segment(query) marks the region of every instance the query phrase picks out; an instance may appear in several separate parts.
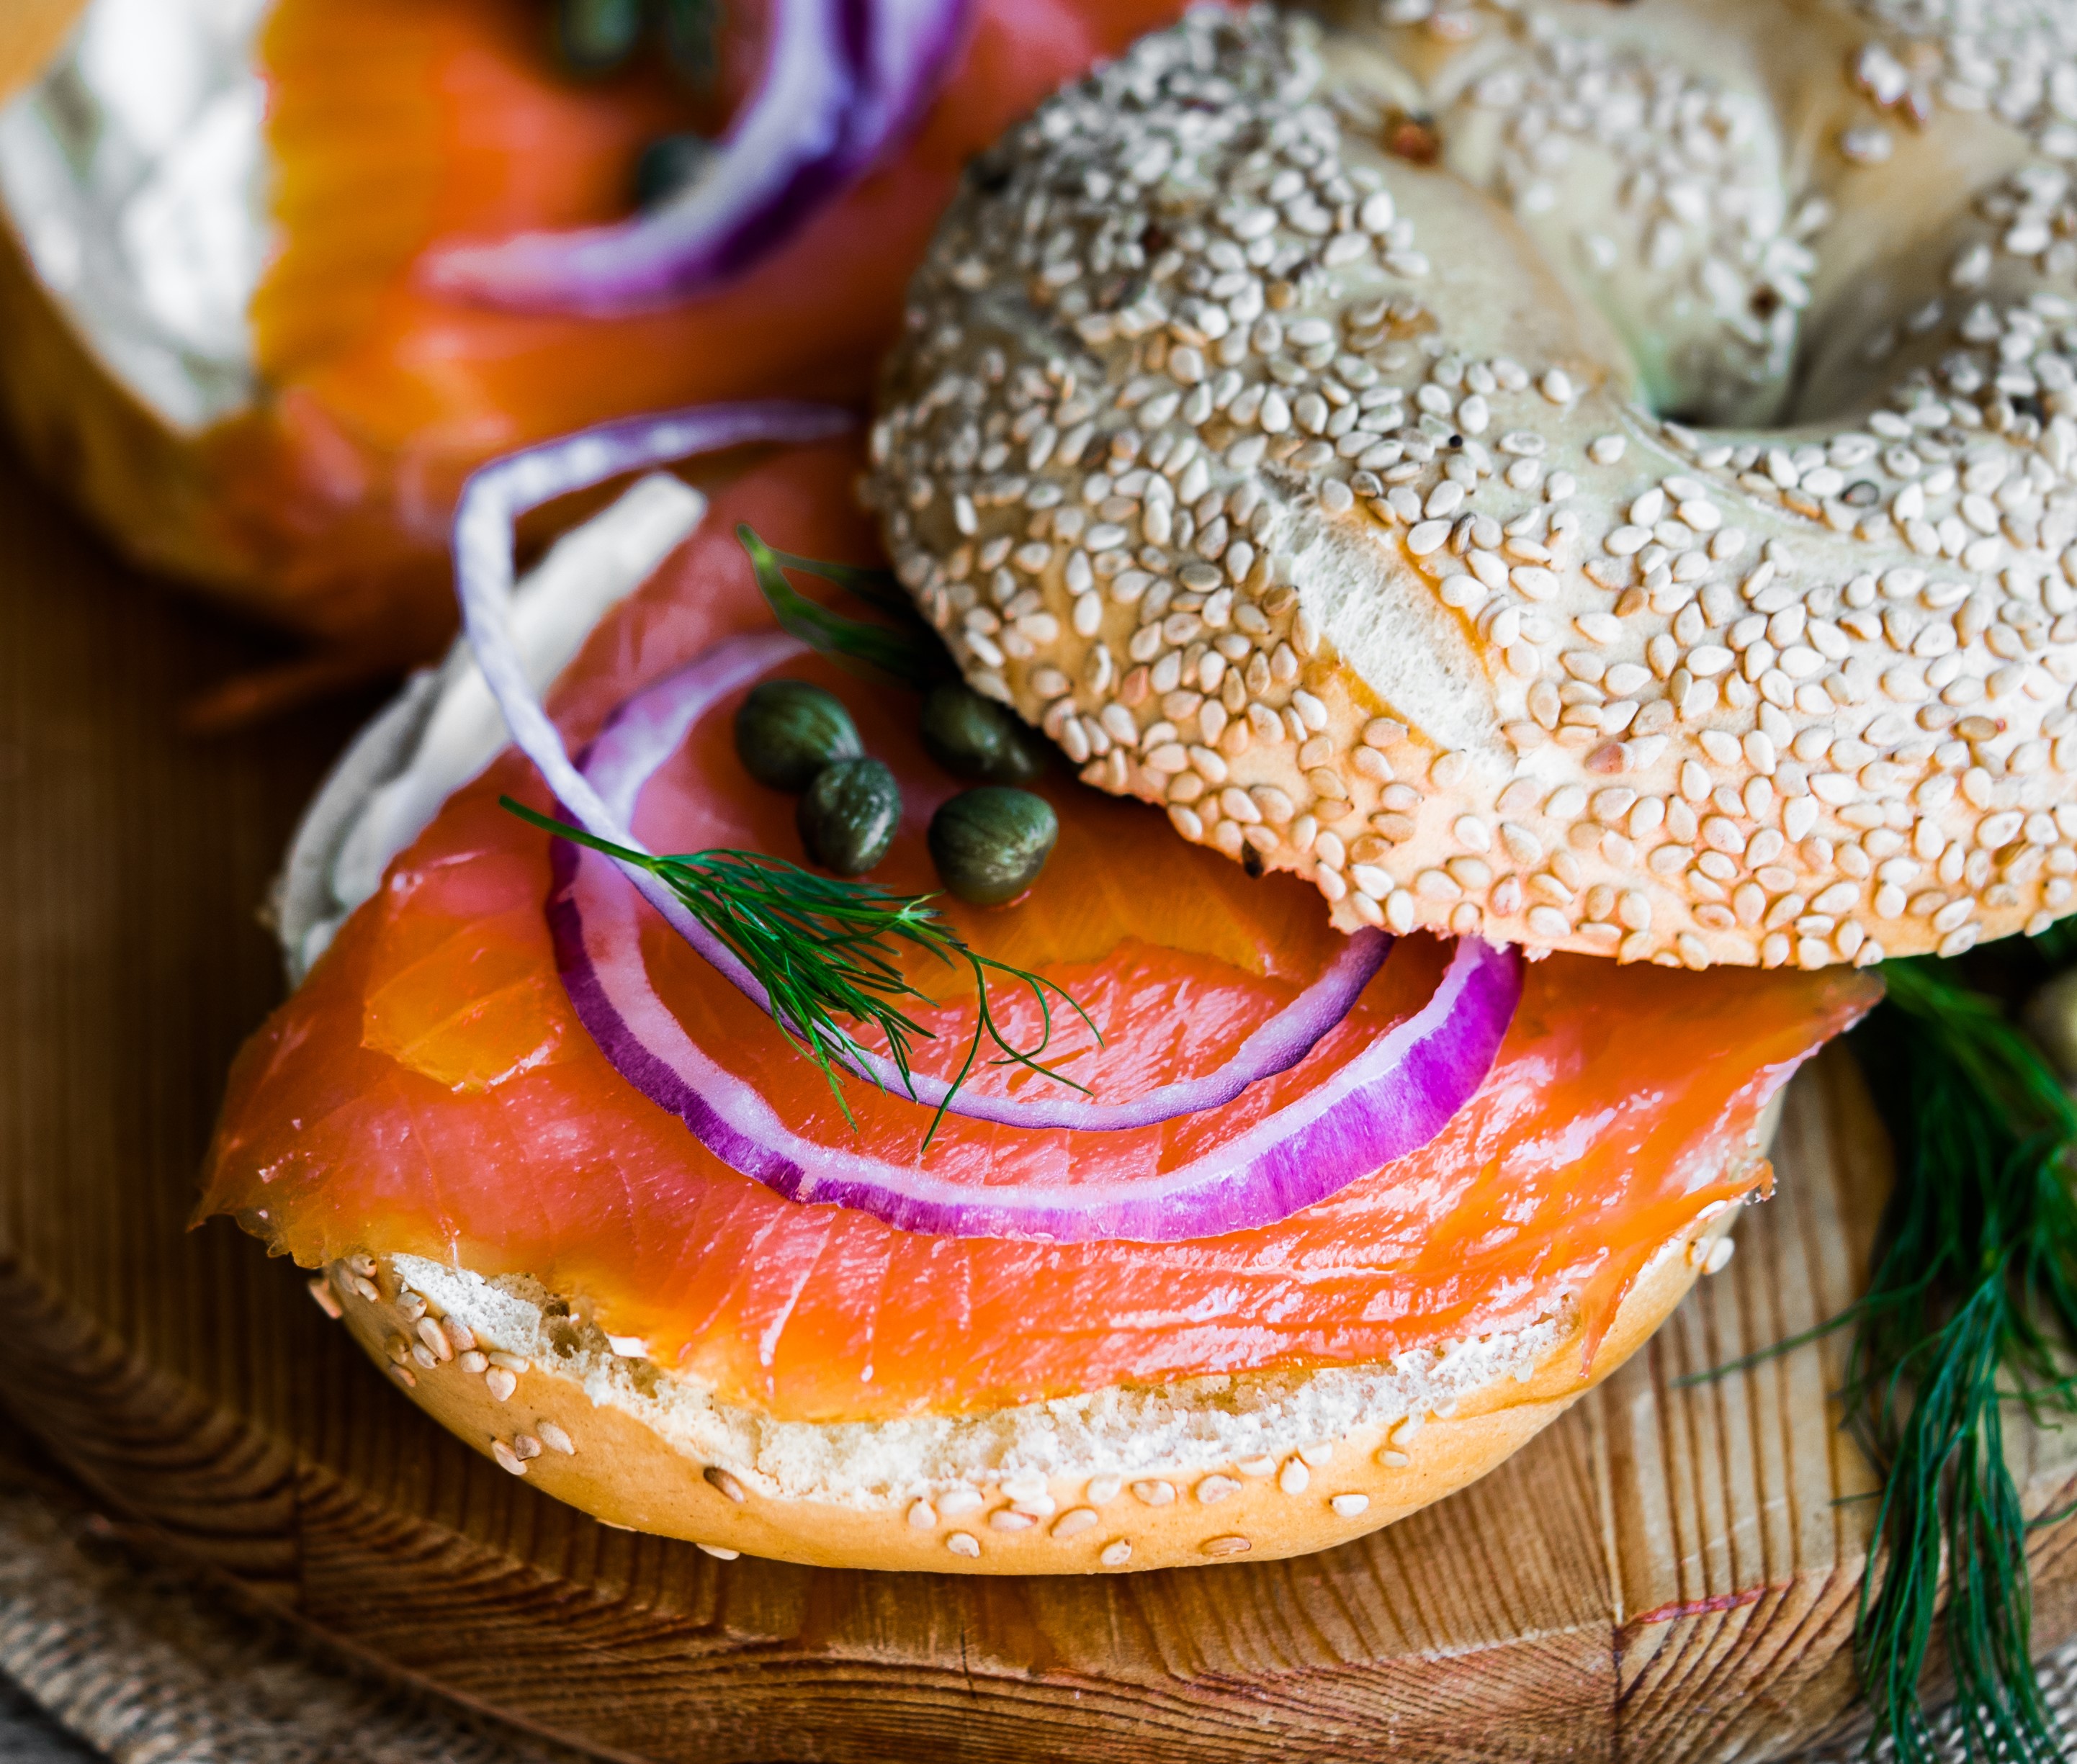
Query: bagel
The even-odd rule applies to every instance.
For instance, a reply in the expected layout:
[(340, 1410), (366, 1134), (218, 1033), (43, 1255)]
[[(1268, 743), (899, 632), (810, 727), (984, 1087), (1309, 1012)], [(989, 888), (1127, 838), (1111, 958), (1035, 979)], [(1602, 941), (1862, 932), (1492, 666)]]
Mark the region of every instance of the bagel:
[(1473, 1482), (1521, 1447), (1641, 1346), (1703, 1272), (1729, 1262), (1734, 1207), (1715, 1211), (1669, 1242), (1625, 1297), (1584, 1374), (1579, 1325), (1563, 1308), (1518, 1331), (1440, 1342), (1386, 1365), (1203, 1379), (1155, 1388), (1115, 1387), (1018, 1407), (882, 1422), (789, 1422), (715, 1399), (585, 1318), (583, 1305), (525, 1278), (490, 1280), (439, 1259), (361, 1255), (332, 1264), (312, 1284), (314, 1296), (420, 1408), (506, 1470), (610, 1525), (688, 1540), (724, 1558), (745, 1554), (822, 1566), (943, 1572), (1034, 1574), (1151, 1569), (1290, 1556), (1330, 1547), (1387, 1525)]
[(1097, 787), (1161, 804), (1184, 837), (1316, 883), (1342, 926), (1421, 927), (1667, 965), (1867, 963), (2042, 927), (2071, 908), (2077, 859), (2077, 27), (2049, 0), (1985, 14), (1936, 6), (1387, 1), (1310, 18), (1201, 10), (1051, 101), (974, 165), (912, 287), (905, 339), (884, 369), (869, 488), (900, 576), (977, 688), (1042, 726)]
[[(950, 1219), (913, 1229), (860, 1204), (804, 1200), (722, 1159), (626, 1075), (579, 1014), (551, 927), (548, 842), (495, 806), (498, 793), (537, 788), (498, 743), (495, 705), (461, 648), (369, 725), (310, 805), (274, 902), (293, 995), (239, 1056), (209, 1162), (203, 1203), (317, 1271), (312, 1292), (415, 1404), (502, 1469), (609, 1523), (689, 1539), (712, 1550), (837, 1566), (985, 1573), (1101, 1571), (1284, 1556), (1352, 1539), (1482, 1475), (1635, 1350), (1702, 1271), (1721, 1266), (1738, 1205), (1768, 1186), (1765, 1155), (1788, 1072), (1875, 996), (1859, 975), (1663, 974), (1563, 957), (1527, 974), (1505, 1039), (1434, 1138), (1309, 1206), (1287, 1201), (1267, 1225), (1087, 1239)], [(828, 554), (871, 541), (841, 498), (859, 458), (847, 447), (769, 464), (706, 499), (668, 476), (648, 478), (556, 544), (517, 592), (516, 653), (581, 747), (651, 688), (770, 621), (732, 536), (739, 521)], [(1105, 986), (1106, 1039), (1153, 1062), (1169, 1034), (1163, 963), (1205, 943), (1313, 961), (1345, 947), (1298, 884), (1254, 884), (1173, 840), (1162, 821), (1055, 779), (1063, 841), (1029, 901), (959, 921), (972, 936)], [(685, 748), (693, 800), (716, 797), (737, 838), (778, 855), (793, 809), (708, 735)], [(1144, 1142), (1130, 1133), (1031, 1134), (987, 1128), (990, 1184), (1015, 1184), (1064, 1148), (1103, 1181), (1145, 1170)], [(931, 761), (898, 745), (914, 702), (854, 684), (851, 706), (866, 748), (920, 793)], [(827, 1106), (814, 1067), (777, 1047), (758, 1071), (761, 1104), (795, 1121)], [(886, 1130), (933, 1175), (959, 1168), (914, 1148), (928, 1111), (854, 1091), (857, 1133)], [(1202, 1017), (1247, 1009), (1237, 963), (1193, 956), (1184, 971)], [(1274, 1132), (1276, 1098), (1332, 1084), (1322, 1067), (1245, 1117)], [(835, 1171), (860, 1142), (840, 1132), (822, 1154)], [(951, 1121), (938, 1143), (960, 1155), (975, 1125)], [(758, 1042), (777, 1034), (760, 1018), (728, 1031)], [(1041, 955), (1062, 934), (1074, 967)], [(905, 884), (897, 851), (879, 880)]]
[[(424, 263), (443, 243), (627, 215), (644, 145), (683, 131), (716, 131), (729, 97), (673, 80), (649, 43), (612, 78), (584, 78), (552, 59), (548, 0), (7, 0), (0, 7), (0, 94), (27, 81), (0, 124), (0, 417), (31, 464), (135, 563), (313, 640), (322, 653), (276, 684), (400, 670), (439, 653), (454, 628), (443, 555), (455, 497), (471, 471), (512, 447), (661, 406), (786, 394), (864, 401), (876, 356), (898, 324), (902, 287), (967, 156), (1053, 85), (1173, 13), (1174, 0), (992, 0), (976, 7), (965, 62), (931, 110), (863, 183), (822, 192), (793, 251), (701, 297), (621, 317), (508, 311), (429, 286)], [(718, 63), (732, 84), (755, 65), (756, 10), (720, 17)], [(801, 272), (832, 259), (852, 266), (839, 281)]]

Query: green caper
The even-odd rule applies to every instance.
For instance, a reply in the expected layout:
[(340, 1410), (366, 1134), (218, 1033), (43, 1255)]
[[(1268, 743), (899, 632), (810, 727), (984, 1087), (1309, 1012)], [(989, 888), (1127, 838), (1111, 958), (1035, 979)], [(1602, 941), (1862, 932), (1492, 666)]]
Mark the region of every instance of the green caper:
[(926, 697), (921, 715), (921, 738), (930, 756), (953, 776), (997, 784), (1025, 784), (1043, 776), (1046, 764), (1044, 749), (1033, 731), (1009, 708), (955, 681), (934, 686)]
[(993, 906), (1013, 900), (1033, 884), (1050, 857), (1058, 838), (1059, 825), (1054, 809), (1044, 798), (1022, 789), (985, 786), (964, 792), (944, 802), (934, 816), (928, 831), (928, 845), (941, 878), (951, 893), (973, 904)]
[(803, 791), (826, 765), (858, 759), (864, 751), (855, 727), (843, 705), (827, 691), (801, 680), (777, 680), (762, 682), (753, 689), (735, 715), (735, 737), (739, 757), (754, 778), (772, 788), (791, 792)]
[(690, 132), (665, 135), (649, 143), (638, 159), (634, 182), (634, 195), (638, 209), (646, 213), (665, 204), (697, 179), (714, 156), (714, 144), (705, 137)]
[(643, 0), (554, 0), (552, 39), (558, 60), (569, 74), (583, 78), (599, 77), (615, 71), (631, 57), (639, 44), (646, 23)]
[(884, 858), (901, 819), (901, 799), (898, 784), (890, 768), (877, 759), (860, 758), (839, 760), (820, 770), (800, 799), (796, 823), (808, 855), (813, 862), (843, 876), (859, 876), (870, 871)]
[(715, 40), (720, 23), (718, 0), (661, 0), (661, 23), (666, 52), (681, 76), (697, 85), (710, 83), (715, 72), (717, 56)]

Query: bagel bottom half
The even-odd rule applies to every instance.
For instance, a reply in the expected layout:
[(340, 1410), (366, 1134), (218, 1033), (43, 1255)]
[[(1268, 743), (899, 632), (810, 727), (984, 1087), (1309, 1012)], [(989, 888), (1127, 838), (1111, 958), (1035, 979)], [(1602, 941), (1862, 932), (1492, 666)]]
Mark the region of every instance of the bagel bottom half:
[[(1443, 1497), (1493, 1469), (1626, 1359), (1671, 1312), (1704, 1267), (1717, 1266), (1736, 1205), (1708, 1210), (1664, 1246), (1624, 1298), (1587, 1367), (1579, 1319), (1561, 1302), (1537, 1323), (1504, 1334), (1435, 1343), (1383, 1366), (1198, 1379), (1155, 1389), (1118, 1389), (974, 1413), (868, 1422), (782, 1422), (725, 1404), (583, 1319), (581, 1307), (525, 1279), (496, 1279), (413, 1257), (360, 1255), (331, 1266), (313, 1290), (423, 1410), (506, 1469), (610, 1525), (689, 1540), (718, 1555), (748, 1554), (819, 1566), (995, 1574), (1064, 1573), (1147, 1569), (1291, 1556), (1349, 1541)], [(1749, 1171), (1761, 1156), (1747, 1146), (1735, 1155)]]

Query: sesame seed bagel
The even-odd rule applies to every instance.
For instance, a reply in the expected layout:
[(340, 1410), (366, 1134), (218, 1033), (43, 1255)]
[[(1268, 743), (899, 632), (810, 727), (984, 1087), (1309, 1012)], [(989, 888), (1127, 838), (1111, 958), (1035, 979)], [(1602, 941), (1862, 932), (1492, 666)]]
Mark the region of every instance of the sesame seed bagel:
[(1316, 882), (1342, 926), (1417, 926), (1665, 963), (1861, 964), (2042, 926), (2071, 907), (2077, 860), (2077, 15), (2053, 0), (1986, 11), (1939, 0), (1597, 3), (1369, 0), (1329, 19), (1201, 11), (1051, 102), (975, 165), (913, 285), (906, 339), (886, 368), (869, 488), (901, 576), (976, 686), (1039, 723), (1098, 787), (1161, 804), (1184, 837)]
[(575, 1304), (524, 1279), (488, 1280), (441, 1262), (363, 1255), (331, 1265), (312, 1292), (422, 1408), (504, 1468), (611, 1525), (690, 1540), (717, 1555), (743, 1554), (823, 1566), (997, 1575), (1137, 1570), (1292, 1555), (1336, 1545), (1392, 1522), (1484, 1475), (1640, 1346), (1702, 1272), (1728, 1260), (1734, 1207), (1705, 1213), (1665, 1247), (1625, 1297), (1584, 1375), (1579, 1326), (1564, 1308), (1519, 1331), (1409, 1353), (1388, 1366), (1210, 1379), (1154, 1390), (1113, 1390), (993, 1412), (830, 1425), (780, 1422), (724, 1404), (643, 1357), (641, 1342), (603, 1335)]

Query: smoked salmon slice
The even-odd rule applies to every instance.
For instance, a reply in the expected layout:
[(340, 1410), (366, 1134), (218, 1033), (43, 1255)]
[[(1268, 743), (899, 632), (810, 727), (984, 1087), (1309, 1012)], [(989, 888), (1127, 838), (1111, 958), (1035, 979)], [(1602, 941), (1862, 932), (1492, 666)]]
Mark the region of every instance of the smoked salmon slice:
[[(888, 163), (815, 218), (794, 241), (724, 292), (639, 316), (611, 320), (512, 314), (431, 292), (418, 272), (435, 243), (610, 220), (629, 212), (633, 167), (645, 143), (668, 131), (717, 128), (726, 106), (698, 99), (654, 68), (584, 85), (560, 78), (546, 56), (542, 7), (522, 0), (277, 0), (260, 43), (277, 250), (250, 309), (263, 399), (198, 439), (199, 481), (186, 505), (228, 582), (257, 611), (381, 660), (421, 658), (454, 626), (444, 568), (446, 523), (463, 479), (489, 458), (599, 421), (647, 410), (755, 395), (795, 394), (861, 402), (880, 351), (897, 334), (905, 287), (967, 159), (1050, 91), (1180, 10), (1175, 0), (981, 0), (965, 52), (919, 129)], [(745, 76), (762, 52), (759, 8), (733, 8), (735, 53)]]
[[(1187, 1242), (1051, 1243), (902, 1232), (857, 1211), (792, 1202), (726, 1167), (617, 1075), (576, 1018), (559, 977), (547, 922), (551, 842), (497, 806), (501, 791), (549, 806), (529, 768), (509, 753), (448, 804), (239, 1059), (207, 1171), (202, 1213), (230, 1213), (307, 1266), (360, 1250), (453, 1259), (484, 1275), (528, 1274), (646, 1345), (657, 1363), (785, 1420), (876, 1419), (988, 1407), (1125, 1383), (1381, 1361), (1409, 1349), (1527, 1323), (1564, 1296), (1594, 1339), (1649, 1259), (1700, 1213), (1765, 1181), (1754, 1134), (1761, 1110), (1799, 1062), (1872, 1002), (1874, 982), (1851, 971), (1690, 972), (1562, 956), (1532, 964), (1515, 1021), (1484, 1087), (1428, 1146), (1276, 1225)], [(1022, 904), (956, 915), (976, 947), (1059, 980), (1103, 1018), (1124, 1000), (1175, 1034), (1137, 1039), (1124, 1066), (1083, 1045), (1067, 1069), (1128, 1090), (1215, 1060), (1323, 964), (1338, 938), (1310, 891), (1184, 843), (1154, 812), (1066, 782), (1050, 789), (1064, 827), (1054, 859)], [(770, 627), (733, 529), (743, 520), (788, 551), (869, 563), (873, 541), (851, 503), (855, 453), (830, 446), (771, 461), (722, 494), (700, 532), (588, 643), (552, 706), (573, 747), (596, 734), (615, 705), (725, 637)], [(796, 1124), (847, 1134), (819, 1074), (658, 926), (650, 959), (681, 1018)], [(643, 802), (642, 832), (664, 850), (676, 830), (792, 856), (791, 804), (733, 768), (718, 710)], [(992, 1184), (1073, 1161), (1158, 1165), (1168, 1146), (1088, 1145), (1134, 1136), (1023, 1132), (949, 1120), (927, 1156)], [(880, 879), (895, 888), (928, 885), (919, 833), (931, 804), (953, 788), (915, 750), (913, 705), (829, 675), (909, 797), (905, 829)], [(1424, 998), (1444, 951), (1403, 939), (1352, 1014), (1292, 1071), (1255, 1089), (1300, 1083)], [(852, 1086), (860, 1138), (885, 1155), (916, 1155), (926, 1110)]]

